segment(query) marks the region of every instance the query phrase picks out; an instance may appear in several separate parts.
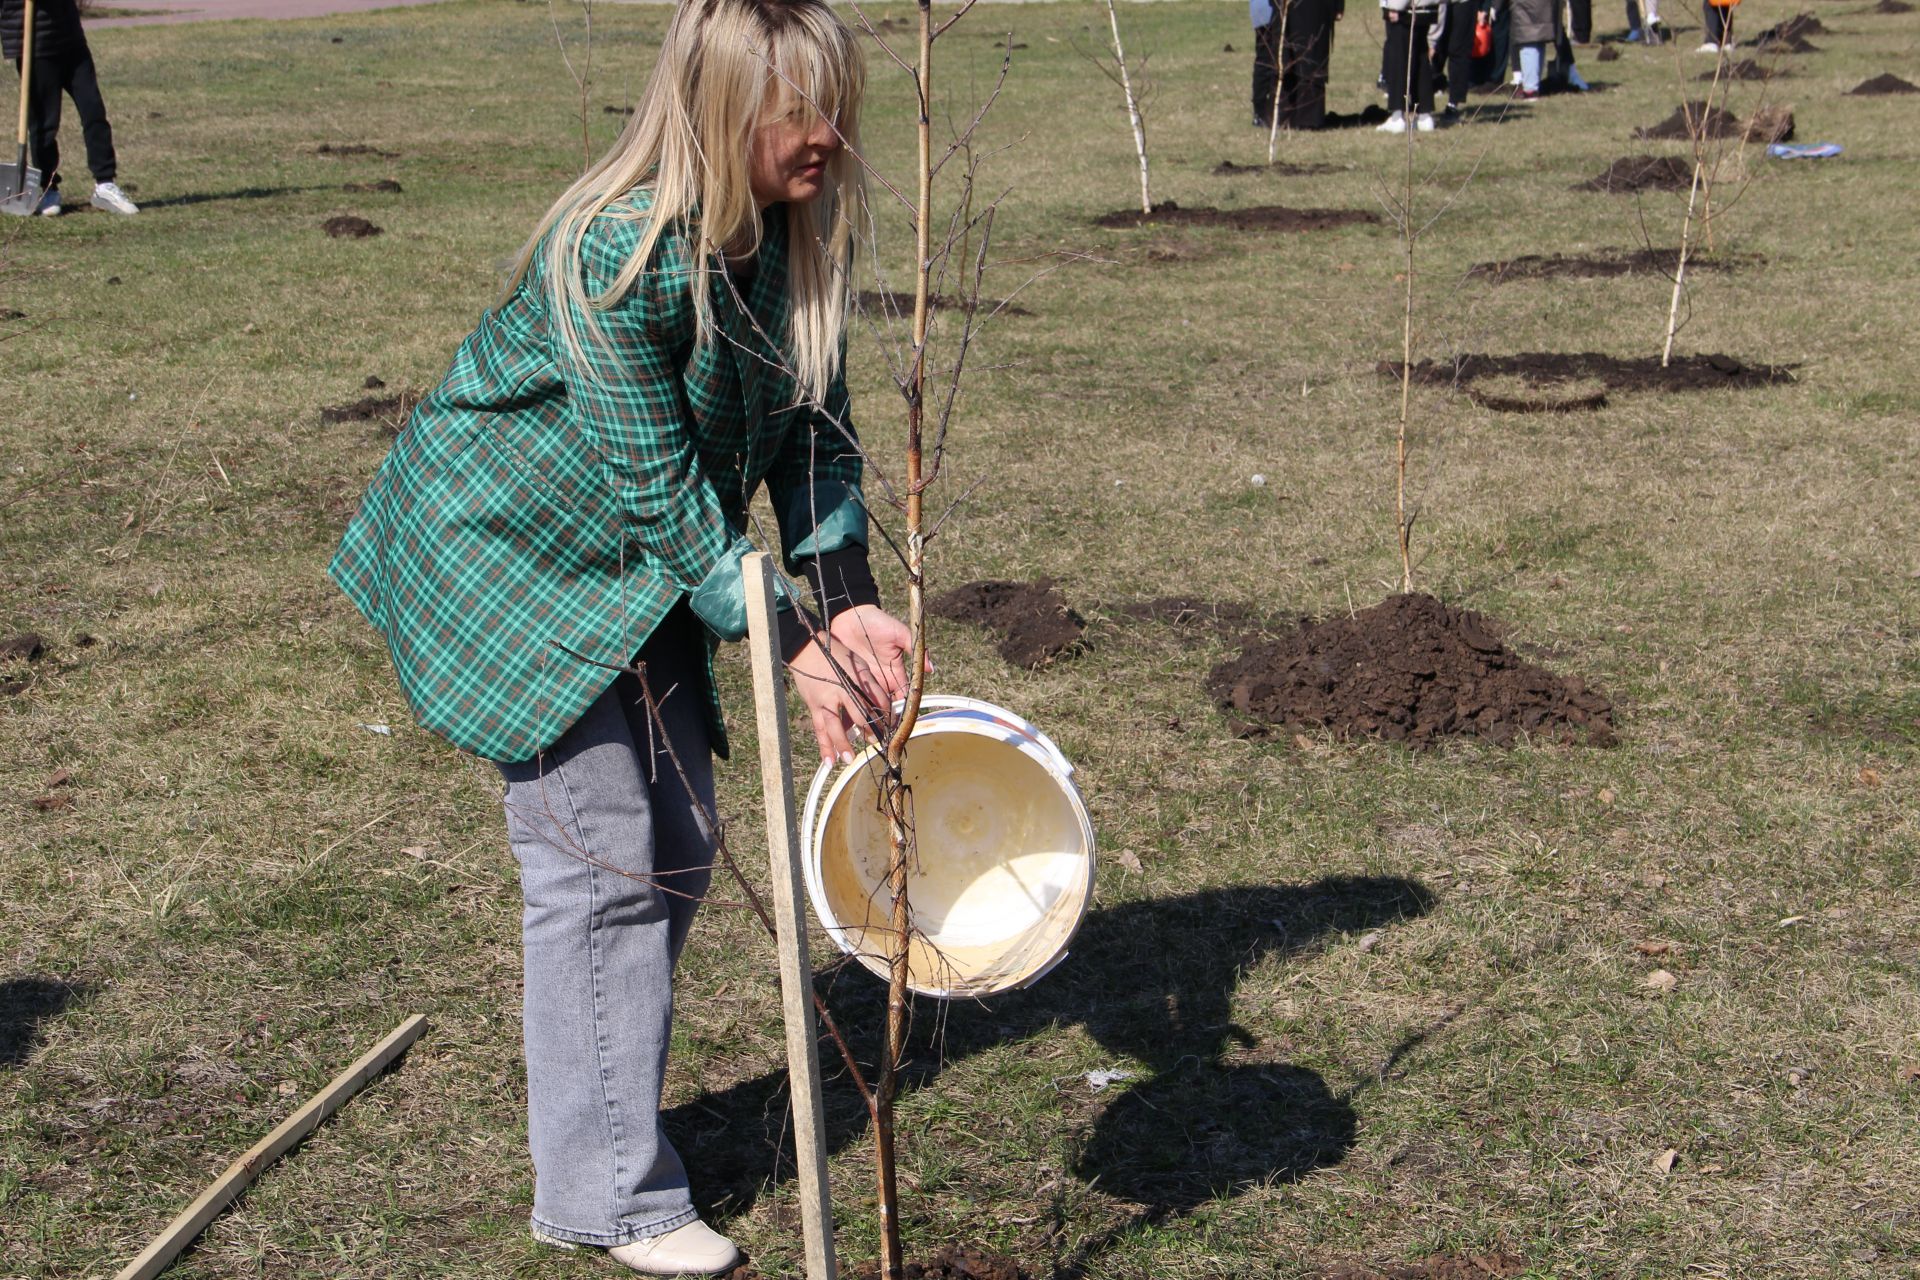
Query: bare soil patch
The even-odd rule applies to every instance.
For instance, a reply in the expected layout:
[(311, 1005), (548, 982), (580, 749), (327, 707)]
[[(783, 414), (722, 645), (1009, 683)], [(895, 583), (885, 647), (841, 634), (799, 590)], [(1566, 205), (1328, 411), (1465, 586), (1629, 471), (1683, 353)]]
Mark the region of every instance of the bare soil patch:
[(13, 696), (25, 691), (31, 683), (30, 674), (27, 669), (46, 654), (46, 640), (38, 633), (26, 632), (0, 643), (0, 696)]
[(1902, 95), (1920, 93), (1920, 87), (1891, 73), (1884, 73), (1867, 80), (1849, 91), (1850, 95), (1859, 96), (1871, 96)]
[[(1796, 380), (1789, 367), (1748, 365), (1732, 357), (1717, 353), (1675, 357), (1669, 366), (1662, 367), (1657, 356), (1624, 358), (1598, 353), (1531, 352), (1502, 356), (1469, 354), (1452, 361), (1419, 360), (1413, 367), (1413, 380), (1420, 385), (1457, 385), (1462, 392), (1491, 410), (1514, 412), (1564, 412), (1604, 408), (1608, 393), (1649, 391), (1673, 394), (1724, 389), (1747, 389)], [(1568, 384), (1598, 384), (1600, 391), (1584, 390), (1574, 395), (1506, 396), (1498, 390), (1498, 380), (1510, 379), (1529, 389), (1565, 388)], [(1400, 362), (1381, 361), (1376, 368), (1383, 377), (1400, 378)], [(1493, 381), (1494, 387), (1475, 385)]]
[(1030, 670), (1041, 667), (1081, 645), (1086, 620), (1071, 608), (1049, 578), (1042, 578), (1029, 582), (983, 580), (969, 583), (947, 592), (933, 600), (929, 607), (936, 616), (981, 627), (1000, 636), (996, 649), (1009, 664)]
[(348, 157), (371, 156), (383, 158), (396, 158), (398, 153), (388, 151), (366, 144), (351, 143), (347, 144), (321, 143), (315, 150), (315, 154), (336, 157)]
[(1241, 165), (1230, 160), (1223, 160), (1211, 170), (1214, 176), (1224, 176), (1267, 175), (1296, 177), (1321, 175), (1341, 171), (1339, 166), (1327, 163), (1298, 163), (1286, 161), (1277, 161), (1272, 164)]
[(1613, 161), (1604, 172), (1583, 183), (1576, 184), (1571, 190), (1626, 194), (1658, 190), (1675, 191), (1687, 189), (1691, 185), (1692, 171), (1689, 165), (1677, 157), (1639, 155), (1619, 158)]
[[(1033, 312), (1024, 307), (1006, 300), (984, 297), (974, 301), (949, 294), (932, 294), (929, 302), (935, 310), (990, 313), (1013, 316), (1032, 316)], [(911, 315), (914, 304), (914, 296), (890, 291), (862, 290), (855, 295), (856, 305), (863, 310), (884, 315)]]
[[(356, 422), (371, 422), (381, 425), (388, 435), (397, 435), (414, 406), (422, 399), (422, 392), (409, 389), (390, 395), (369, 395), (355, 401), (324, 407), (320, 410), (321, 422), (329, 424)], [(377, 378), (370, 376), (364, 389), (374, 390), (383, 389), (386, 384)]]
[(342, 185), (341, 190), (345, 192), (366, 194), (373, 193), (390, 193), (397, 194), (402, 192), (401, 184), (391, 179), (382, 179), (371, 182), (350, 182)]
[(1610, 44), (1601, 47), (1595, 55), (1597, 61), (1604, 62), (1619, 61), (1622, 55), (1616, 47)]
[(1915, 6), (1905, 0), (1881, 0), (1871, 8), (1871, 12), (1882, 14), (1903, 14), (1912, 12)]
[(1206, 687), (1243, 737), (1268, 737), (1277, 727), (1326, 728), (1340, 738), (1371, 737), (1423, 748), (1447, 736), (1473, 735), (1505, 747), (1528, 735), (1550, 735), (1600, 746), (1614, 743), (1612, 703), (1578, 677), (1561, 677), (1519, 657), (1501, 639), (1503, 628), (1484, 616), (1418, 593), (1394, 596), (1357, 614), (1318, 621), (1303, 619), (1293, 634), (1253, 644), (1209, 674)]
[(1636, 130), (1634, 137), (1647, 140), (1688, 140), (1696, 136), (1709, 139), (1745, 138), (1751, 141), (1769, 143), (1790, 140), (1795, 126), (1791, 111), (1778, 107), (1761, 109), (1749, 120), (1744, 122), (1730, 112), (1696, 101), (1675, 109), (1671, 116), (1657, 125)]
[[(1012, 1260), (994, 1253), (964, 1245), (947, 1245), (921, 1261), (906, 1261), (904, 1271), (909, 1280), (1031, 1280), (1030, 1275)], [(880, 1271), (877, 1261), (854, 1271), (855, 1280), (878, 1280)]]
[(329, 237), (362, 239), (374, 237), (383, 233), (383, 229), (364, 218), (354, 215), (338, 215), (328, 219), (322, 224), (322, 228)]
[[(1467, 277), (1497, 284), (1526, 279), (1578, 279), (1611, 278), (1635, 274), (1657, 274), (1671, 278), (1678, 265), (1678, 249), (1608, 250), (1586, 255), (1524, 255), (1511, 259), (1477, 263), (1466, 272)], [(1689, 270), (1725, 272), (1752, 265), (1763, 265), (1766, 260), (1758, 255), (1721, 255), (1709, 257), (1695, 255), (1689, 257)]]
[(1522, 1259), (1502, 1252), (1480, 1254), (1435, 1254), (1415, 1262), (1385, 1264), (1379, 1268), (1356, 1264), (1339, 1264), (1319, 1272), (1320, 1280), (1504, 1280), (1524, 1274), (1527, 1266)]
[(1137, 209), (1117, 210), (1094, 218), (1095, 225), (1105, 228), (1160, 226), (1190, 226), (1221, 227), (1245, 231), (1300, 232), (1326, 230), (1350, 225), (1377, 224), (1382, 219), (1372, 211), (1349, 209), (1298, 209), (1276, 205), (1224, 210), (1206, 206), (1185, 209), (1172, 200), (1156, 207), (1151, 214), (1143, 214)]

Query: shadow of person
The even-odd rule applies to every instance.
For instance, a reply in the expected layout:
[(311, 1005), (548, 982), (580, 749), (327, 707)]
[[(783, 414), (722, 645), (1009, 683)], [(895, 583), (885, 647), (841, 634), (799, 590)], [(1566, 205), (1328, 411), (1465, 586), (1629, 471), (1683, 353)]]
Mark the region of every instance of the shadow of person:
[[(956, 1001), (932, 1010), (921, 1001), (902, 1074), (902, 1089), (929, 1086), (947, 1066), (999, 1046), (1077, 1025), (1108, 1051), (1145, 1065), (1144, 1082), (1120, 1096), (1096, 1125), (1082, 1162), (1086, 1174), (1119, 1195), (1167, 1210), (1182, 1210), (1234, 1186), (1294, 1177), (1340, 1159), (1353, 1140), (1353, 1111), (1310, 1072), (1282, 1064), (1223, 1067), (1230, 1046), (1254, 1047), (1254, 1038), (1230, 1019), (1240, 974), (1268, 957), (1299, 954), (1335, 934), (1373, 928), (1430, 911), (1434, 897), (1416, 881), (1394, 877), (1330, 877), (1302, 885), (1234, 886), (1163, 899), (1133, 901), (1090, 913), (1063, 964), (1033, 988), (981, 1001)], [(662, 1118), (693, 1175), (696, 1198), (725, 1215), (750, 1208), (766, 1181), (791, 1176), (792, 1158), (781, 1146), (787, 1124), (786, 1073), (773, 1072), (671, 1109)], [(835, 1017), (858, 1053), (876, 1043), (884, 1020), (884, 987), (864, 972), (840, 965), (827, 996)], [(836, 1152), (863, 1135), (868, 1117), (854, 1090), (838, 1080), (834, 1049), (823, 1044), (828, 1149)], [(1152, 1163), (1128, 1126), (1162, 1139)]]
[(24, 1064), (31, 1052), (41, 1024), (63, 1012), (67, 1007), (87, 994), (85, 986), (50, 978), (29, 976), (0, 981), (0, 1069), (17, 1067)]

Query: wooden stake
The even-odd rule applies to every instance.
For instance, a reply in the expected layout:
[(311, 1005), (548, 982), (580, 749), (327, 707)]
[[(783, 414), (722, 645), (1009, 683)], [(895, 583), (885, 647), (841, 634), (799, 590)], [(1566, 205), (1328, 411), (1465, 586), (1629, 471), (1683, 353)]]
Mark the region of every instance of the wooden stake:
[(419, 1038), (428, 1024), (424, 1015), (413, 1015), (327, 1085), (233, 1164), (116, 1276), (114, 1280), (149, 1280), (165, 1269), (190, 1242), (271, 1164), (309, 1134), (330, 1114), (373, 1079)]
[(802, 903), (803, 886), (784, 680), (777, 645), (774, 565), (768, 553), (753, 553), (742, 561), (771, 870), (771, 885), (794, 1118), (807, 1280), (835, 1280), (837, 1274), (826, 1158), (821, 1081), (807, 940)]

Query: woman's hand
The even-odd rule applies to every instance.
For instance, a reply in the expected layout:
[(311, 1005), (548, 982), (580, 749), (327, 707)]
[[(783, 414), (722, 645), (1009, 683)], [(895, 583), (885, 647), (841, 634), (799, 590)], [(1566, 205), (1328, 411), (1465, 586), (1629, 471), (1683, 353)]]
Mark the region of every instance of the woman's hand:
[(834, 613), (828, 629), (834, 639), (844, 645), (863, 661), (885, 689), (889, 720), (892, 702), (905, 698), (908, 687), (908, 667), (911, 655), (911, 633), (906, 625), (875, 605), (863, 605)]
[(870, 664), (847, 645), (818, 632), (787, 665), (796, 689), (808, 709), (822, 760), (849, 763), (853, 757), (853, 742), (863, 735), (873, 735), (890, 715), (891, 699), (886, 685), (876, 677)]

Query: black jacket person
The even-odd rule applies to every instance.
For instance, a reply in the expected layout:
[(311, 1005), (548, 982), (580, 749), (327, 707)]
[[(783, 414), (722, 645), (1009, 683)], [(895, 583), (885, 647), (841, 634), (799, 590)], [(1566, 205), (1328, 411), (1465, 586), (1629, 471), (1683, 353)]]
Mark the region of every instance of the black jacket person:
[[(112, 132), (98, 84), (93, 58), (81, 24), (76, 0), (36, 0), (28, 110), (28, 129), (32, 163), (39, 169), (46, 192), (39, 211), (48, 214), (59, 213), (60, 159), (58, 137), (63, 94), (73, 100), (82, 127), (88, 166), (95, 181), (94, 206), (127, 215), (138, 211), (115, 184), (117, 168)], [(24, 0), (0, 0), (0, 51), (19, 70), (23, 44)]]

